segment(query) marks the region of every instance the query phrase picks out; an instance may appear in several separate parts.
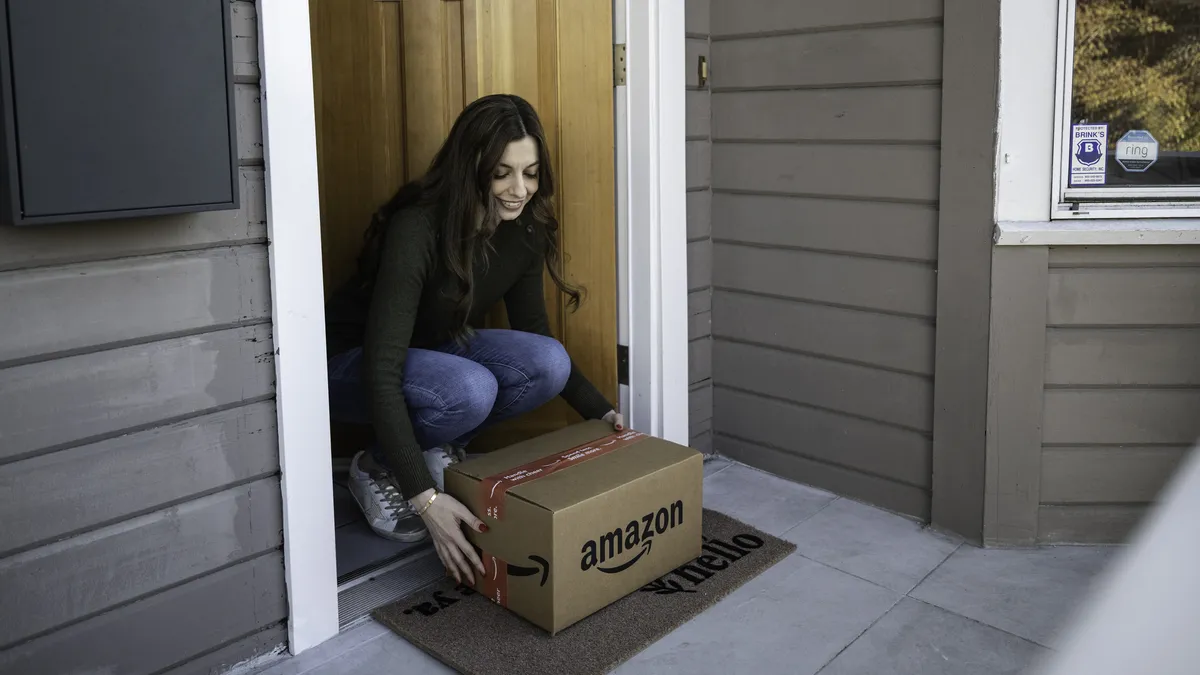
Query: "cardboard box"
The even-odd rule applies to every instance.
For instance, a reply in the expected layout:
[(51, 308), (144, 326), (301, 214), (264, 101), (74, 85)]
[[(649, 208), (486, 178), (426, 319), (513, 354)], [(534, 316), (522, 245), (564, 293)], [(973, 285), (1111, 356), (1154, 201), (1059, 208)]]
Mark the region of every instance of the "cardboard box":
[(445, 488), (489, 526), (487, 534), (468, 532), (468, 537), (480, 551), (487, 572), (475, 587), (485, 596), (553, 634), (701, 555), (703, 456), (695, 450), (632, 431), (614, 434), (609, 423), (591, 420), (450, 467), (445, 474)]

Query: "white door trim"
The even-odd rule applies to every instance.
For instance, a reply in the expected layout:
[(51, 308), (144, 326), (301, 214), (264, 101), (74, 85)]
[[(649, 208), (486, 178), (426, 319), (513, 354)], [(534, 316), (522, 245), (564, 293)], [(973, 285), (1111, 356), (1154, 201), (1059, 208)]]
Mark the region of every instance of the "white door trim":
[(283, 549), (289, 609), (289, 650), (295, 655), (336, 635), (339, 628), (325, 332), (320, 217), (308, 0), (258, 0), (258, 12), (267, 209), (276, 372), (276, 397), (283, 505)]
[[(285, 570), (289, 603), (289, 651), (296, 655), (338, 634), (338, 616), (321, 252), (321, 238), (308, 0), (258, 0), (268, 227), (277, 381), (278, 428), (283, 492)], [(623, 0), (615, 0), (625, 20), (628, 70), (627, 86), (618, 88), (617, 145), (621, 325), (627, 328), (630, 352), (629, 425), (640, 430), (685, 445), (688, 441), (685, 88), (684, 0), (638, 0), (625, 9)]]
[(689, 431), (686, 206), (686, 102), (684, 0), (615, 0), (616, 41), (621, 42), (622, 16), (627, 58), (627, 86), (617, 88), (617, 134), (619, 239), (623, 245), (619, 258), (625, 264), (619, 275), (622, 322), (629, 349), (628, 415), (630, 427), (687, 446)]

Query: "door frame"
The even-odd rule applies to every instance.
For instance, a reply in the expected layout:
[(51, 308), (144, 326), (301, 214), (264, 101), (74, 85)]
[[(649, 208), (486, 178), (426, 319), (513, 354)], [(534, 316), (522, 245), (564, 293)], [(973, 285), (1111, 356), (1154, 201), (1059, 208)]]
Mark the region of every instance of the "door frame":
[[(289, 651), (296, 655), (333, 637), (339, 632), (324, 315), (324, 298), (309, 8), (307, 0), (258, 0), (259, 54), (276, 381), (276, 397), (283, 508), (283, 548), (289, 612)], [(637, 0), (614, 0), (614, 42), (624, 33), (627, 48), (628, 84), (617, 88), (616, 124), (619, 326), (630, 353), (628, 389), (623, 387), (622, 406), (632, 428), (682, 444), (688, 443), (686, 240), (685, 55), (683, 0)]]
[(619, 344), (627, 345), (629, 357), (628, 387), (621, 386), (621, 405), (631, 428), (687, 446), (689, 442), (686, 171), (686, 73), (684, 0), (614, 0), (614, 42), (626, 44), (627, 83), (614, 89), (617, 190), (618, 240)]

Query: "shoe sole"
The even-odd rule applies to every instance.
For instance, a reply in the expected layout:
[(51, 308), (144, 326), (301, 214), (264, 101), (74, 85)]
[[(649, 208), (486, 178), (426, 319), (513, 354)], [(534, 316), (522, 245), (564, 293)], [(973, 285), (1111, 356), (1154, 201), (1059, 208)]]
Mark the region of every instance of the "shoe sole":
[(407, 535), (397, 534), (394, 532), (387, 532), (368, 526), (376, 535), (389, 540), (401, 543), (418, 543), (426, 540), (429, 536), (428, 531), (425, 530), (417, 534)]

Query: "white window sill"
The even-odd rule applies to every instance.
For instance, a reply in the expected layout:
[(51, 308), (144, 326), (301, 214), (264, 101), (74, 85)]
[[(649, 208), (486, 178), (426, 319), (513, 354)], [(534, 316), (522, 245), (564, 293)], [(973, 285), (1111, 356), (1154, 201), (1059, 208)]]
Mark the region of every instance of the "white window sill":
[(996, 245), (1011, 246), (1063, 246), (1108, 245), (1120, 246), (1137, 245), (1200, 245), (1200, 219), (1181, 219), (1110, 220), (1015, 222), (1000, 222), (995, 227), (994, 240)]

